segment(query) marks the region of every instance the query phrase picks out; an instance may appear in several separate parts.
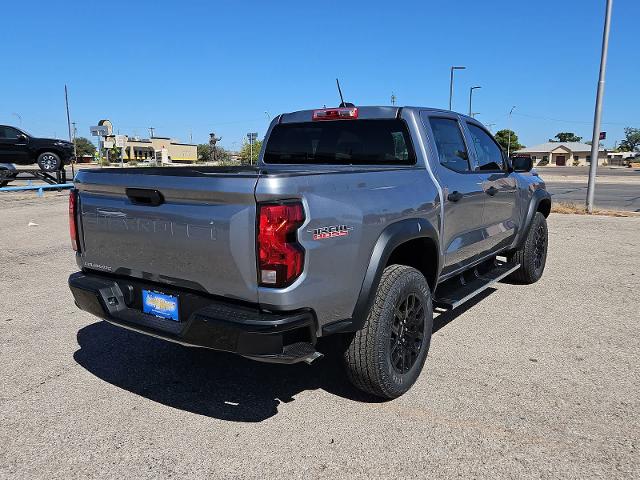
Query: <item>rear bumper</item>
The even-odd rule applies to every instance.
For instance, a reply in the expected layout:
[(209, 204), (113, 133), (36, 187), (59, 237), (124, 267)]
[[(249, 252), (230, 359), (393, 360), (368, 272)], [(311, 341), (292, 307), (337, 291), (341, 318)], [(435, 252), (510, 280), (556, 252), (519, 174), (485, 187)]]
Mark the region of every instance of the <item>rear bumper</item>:
[[(131, 279), (127, 277), (122, 278), (79, 272), (69, 276), (69, 287), (79, 308), (118, 326), (187, 346), (200, 347), (235, 353), (258, 360), (281, 363), (310, 362), (319, 356), (313, 347), (315, 343), (315, 320), (311, 310), (281, 313), (265, 312), (256, 307), (247, 306), (219, 300), (203, 294)], [(157, 290), (179, 297), (179, 322), (142, 313), (142, 289)]]

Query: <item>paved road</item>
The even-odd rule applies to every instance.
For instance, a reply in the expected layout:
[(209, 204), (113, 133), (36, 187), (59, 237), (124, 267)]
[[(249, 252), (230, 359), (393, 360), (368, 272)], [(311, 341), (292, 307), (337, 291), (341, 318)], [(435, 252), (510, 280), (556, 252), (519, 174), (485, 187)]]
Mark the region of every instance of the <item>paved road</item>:
[[(579, 167), (538, 167), (537, 170), (541, 176), (552, 178), (565, 176), (578, 176), (587, 179), (589, 174), (589, 167), (585, 166), (581, 166)], [(625, 168), (617, 167), (607, 167), (599, 166), (597, 170), (597, 177), (611, 177), (634, 178), (640, 181), (640, 169)]]
[[(595, 197), (595, 204), (597, 208), (612, 210), (620, 210), (640, 212), (640, 169), (599, 167), (596, 184)], [(546, 181), (548, 190), (552, 193), (554, 201), (572, 203), (583, 205), (586, 201), (588, 178), (588, 167), (548, 167), (537, 169), (539, 174)]]
[(640, 255), (640, 219), (551, 215), (549, 264), (543, 280), (532, 286), (501, 285), (456, 313), (440, 316), (424, 372), (412, 390), (400, 399), (382, 403), (353, 391), (337, 363), (326, 359), (312, 365), (282, 366), (261, 364), (226, 354), (184, 348), (110, 326), (75, 308), (66, 286), (67, 275), (76, 269), (69, 247), (65, 194), (48, 193), (45, 199), (27, 196), (0, 197), (0, 357), (0, 478), (24, 479), (89, 478), (365, 478), (637, 478), (640, 467), (640, 317)]
[[(596, 185), (594, 205), (598, 208), (609, 210), (619, 210), (640, 212), (640, 180), (636, 183), (611, 183), (607, 182), (607, 177), (597, 179)], [(554, 202), (566, 202), (575, 203), (581, 205), (585, 204), (587, 193), (587, 183), (585, 179), (583, 182), (570, 182), (557, 179), (544, 177), (547, 184), (547, 188), (552, 195)]]

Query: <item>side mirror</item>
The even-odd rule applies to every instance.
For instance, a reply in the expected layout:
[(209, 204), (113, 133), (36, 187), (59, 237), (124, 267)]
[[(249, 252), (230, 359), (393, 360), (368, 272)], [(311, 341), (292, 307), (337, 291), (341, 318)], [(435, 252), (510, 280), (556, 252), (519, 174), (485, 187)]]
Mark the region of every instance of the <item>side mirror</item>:
[(533, 161), (531, 157), (514, 157), (510, 160), (512, 161), (513, 169), (516, 172), (530, 172), (533, 168)]
[(24, 142), (28, 141), (27, 140), (27, 136), (24, 134), (21, 133), (17, 135), (17, 140)]

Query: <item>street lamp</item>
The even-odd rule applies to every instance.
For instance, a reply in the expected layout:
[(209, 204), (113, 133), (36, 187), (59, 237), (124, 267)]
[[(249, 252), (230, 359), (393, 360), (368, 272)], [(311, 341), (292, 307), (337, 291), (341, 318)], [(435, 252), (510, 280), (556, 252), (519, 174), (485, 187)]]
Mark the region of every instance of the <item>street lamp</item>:
[(473, 86), (470, 88), (469, 95), (469, 116), (473, 117), (472, 108), (472, 95), (474, 90), (482, 88), (481, 86)]
[(450, 84), (449, 105), (449, 110), (453, 109), (452, 108), (453, 87), (454, 74), (454, 70), (462, 70), (467, 68), (464, 66), (451, 66), (450, 71)]
[(517, 107), (513, 105), (509, 113), (509, 117), (508, 128), (509, 132), (508, 137), (508, 146), (507, 157), (510, 157), (510, 153), (511, 133), (511, 119), (513, 110)]

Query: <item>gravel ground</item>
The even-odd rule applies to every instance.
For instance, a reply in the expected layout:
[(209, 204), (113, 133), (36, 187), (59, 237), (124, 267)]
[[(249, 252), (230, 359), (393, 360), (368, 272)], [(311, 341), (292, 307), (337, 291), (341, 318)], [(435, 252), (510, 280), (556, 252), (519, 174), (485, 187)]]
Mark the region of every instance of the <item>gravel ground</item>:
[(639, 439), (640, 433), (640, 307), (638, 297), (640, 290), (640, 218), (622, 218), (551, 215), (550, 256), (544, 278), (533, 286), (500, 285), (460, 311), (438, 317), (429, 357), (419, 381), (407, 395), (390, 402), (377, 402), (352, 390), (337, 363), (325, 358), (313, 365), (280, 366), (257, 363), (226, 354), (185, 348), (125, 331), (99, 321), (74, 306), (66, 285), (67, 276), (76, 269), (67, 234), (66, 194), (47, 193), (44, 199), (28, 196), (0, 197), (0, 357), (0, 478), (8, 478), (244, 478), (542, 478), (638, 478), (640, 471)]

